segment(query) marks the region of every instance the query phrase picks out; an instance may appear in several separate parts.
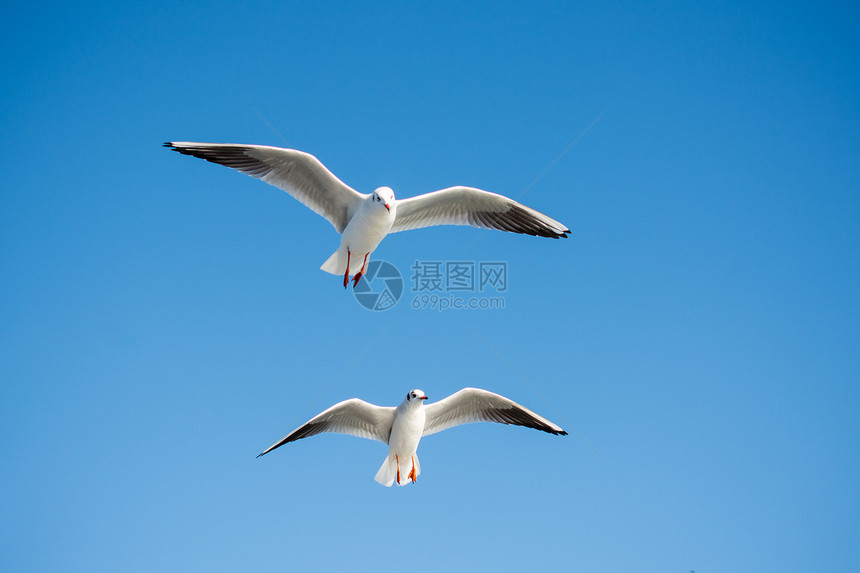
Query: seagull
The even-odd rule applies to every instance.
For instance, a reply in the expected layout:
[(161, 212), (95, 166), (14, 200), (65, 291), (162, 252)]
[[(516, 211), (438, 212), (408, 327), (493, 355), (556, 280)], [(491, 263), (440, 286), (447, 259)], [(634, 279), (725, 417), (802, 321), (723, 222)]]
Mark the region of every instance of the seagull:
[(366, 270), (368, 258), (387, 234), (438, 225), (470, 225), (476, 227), (553, 238), (567, 237), (571, 230), (550, 217), (501, 195), (470, 187), (456, 186), (401, 200), (396, 200), (391, 187), (380, 187), (370, 194), (359, 193), (341, 181), (313, 155), (297, 150), (258, 145), (183, 142), (165, 142), (164, 146), (181, 153), (226, 166), (260, 179), (285, 191), (314, 211), (327, 219), (342, 236), (340, 246), (321, 266), (321, 270), (336, 275), (344, 274), (344, 289), (353, 274), (354, 288)]
[(482, 421), (523, 426), (558, 435), (568, 435), (562, 428), (526, 408), (499, 394), (476, 388), (465, 388), (442, 400), (425, 406), (427, 397), (421, 389), (412, 389), (398, 407), (385, 407), (374, 405), (357, 398), (342, 401), (319, 414), (259, 454), (258, 458), (283, 445), (304, 438), (326, 432), (342, 433), (383, 442), (389, 446), (389, 451), (374, 479), (388, 488), (395, 483), (402, 485), (416, 482), (421, 470), (416, 451), (421, 438), (459, 425)]

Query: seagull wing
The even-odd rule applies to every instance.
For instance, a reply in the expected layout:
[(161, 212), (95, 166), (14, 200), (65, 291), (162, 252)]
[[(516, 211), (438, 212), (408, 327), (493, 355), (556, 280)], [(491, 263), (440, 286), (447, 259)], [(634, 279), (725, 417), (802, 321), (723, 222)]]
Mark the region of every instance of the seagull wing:
[(338, 403), (310, 420), (268, 448), (257, 456), (257, 458), (287, 443), (326, 432), (341, 433), (376, 440), (387, 444), (395, 416), (396, 408), (392, 407), (380, 407), (356, 398)]
[(475, 227), (505, 231), (552, 238), (567, 237), (571, 230), (559, 222), (537, 211), (501, 195), (469, 187), (457, 186), (398, 201), (395, 221), (390, 232), (396, 232), (438, 225), (470, 225)]
[(503, 396), (485, 390), (474, 388), (465, 388), (444, 399), (426, 406), (426, 419), (423, 435), (427, 436), (459, 425), (481, 421), (518, 425), (558, 435), (568, 435), (562, 428), (524, 407)]
[(341, 233), (365, 196), (359, 193), (341, 181), (332, 173), (313, 155), (296, 150), (268, 146), (254, 145), (178, 142), (168, 142), (163, 145), (183, 154), (196, 157), (232, 168), (262, 180), (285, 191), (314, 211), (324, 217)]

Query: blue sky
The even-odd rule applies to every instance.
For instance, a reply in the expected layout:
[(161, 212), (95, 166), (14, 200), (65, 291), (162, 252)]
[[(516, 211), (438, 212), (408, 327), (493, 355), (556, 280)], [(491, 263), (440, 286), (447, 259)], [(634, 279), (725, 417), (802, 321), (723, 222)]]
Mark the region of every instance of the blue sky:
[[(845, 3), (622, 3), (438, 3), (424, 8), (399, 4), (160, 2), (138, 6), (14, 4), (2, 20), (0, 274), (0, 459), (0, 569), (12, 571), (363, 570), (384, 568), (497, 570), (515, 567), (594, 571), (856, 571), (859, 565), (860, 357), (860, 61), (856, 6)], [(510, 275), (503, 311), (415, 311), (406, 298), (388, 312), (368, 312), (319, 266), (339, 244), (332, 227), (286, 194), (246, 176), (163, 149), (168, 140), (254, 143), (295, 147), (314, 154), (345, 182), (364, 193), (387, 184), (402, 198), (461, 183), (514, 197), (573, 228), (572, 238), (557, 241), (463, 228), (435, 228), (390, 236), (373, 255), (408, 273), (413, 261), (505, 261)], [(568, 438), (491, 424), (467, 426), (427, 438), (419, 448), (424, 473), (416, 486), (386, 489), (371, 480), (386, 453), (381, 444), (334, 434), (302, 440), (255, 460), (256, 454), (312, 415), (349, 396), (391, 406), (415, 386), (437, 400), (467, 385), (506, 394), (570, 430)]]

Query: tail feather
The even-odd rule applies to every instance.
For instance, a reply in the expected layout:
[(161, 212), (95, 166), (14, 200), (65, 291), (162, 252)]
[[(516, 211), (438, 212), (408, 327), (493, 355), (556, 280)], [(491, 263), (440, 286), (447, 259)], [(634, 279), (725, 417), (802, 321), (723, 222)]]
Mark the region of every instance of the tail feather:
[(382, 485), (388, 487), (392, 486), (395, 480), (397, 470), (395, 457), (389, 454), (383, 462), (374, 479)]
[[(347, 247), (341, 246), (321, 265), (320, 269), (333, 275), (342, 276), (346, 270), (347, 260)], [(353, 252), (349, 258), (349, 274), (354, 275), (362, 268), (365, 258), (365, 253), (357, 253)]]
[[(378, 471), (374, 479), (379, 483), (387, 487), (392, 486), (397, 480), (397, 460), (393, 454), (386, 457)], [(413, 454), (412, 456), (405, 459), (400, 459), (400, 472), (398, 485), (405, 485), (411, 482), (410, 475), (413, 469), (412, 459), (414, 459), (415, 478), (421, 474), (420, 464), (417, 454)]]
[(341, 249), (339, 248), (326, 260), (320, 268), (322, 271), (335, 275), (341, 275), (344, 273), (346, 265), (346, 249)]

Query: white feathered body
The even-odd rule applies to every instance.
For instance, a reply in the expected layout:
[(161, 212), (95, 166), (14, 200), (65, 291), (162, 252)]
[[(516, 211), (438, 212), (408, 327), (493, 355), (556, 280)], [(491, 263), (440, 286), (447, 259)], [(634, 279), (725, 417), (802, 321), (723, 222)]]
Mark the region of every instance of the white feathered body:
[(407, 477), (413, 469), (413, 459), (416, 478), (420, 473), (420, 465), (416, 452), (425, 427), (426, 412), (421, 401), (411, 402), (404, 401), (398, 407), (389, 439), (389, 453), (376, 475), (374, 479), (379, 483), (386, 486), (390, 486), (396, 481), (398, 462), (399, 459), (400, 479), (399, 485), (404, 485), (411, 482)]
[(344, 230), (339, 248), (332, 254), (320, 268), (324, 271), (336, 275), (343, 275), (346, 269), (349, 250), (349, 274), (354, 275), (362, 268), (366, 255), (372, 253), (389, 232), (394, 222), (396, 215), (396, 202), (390, 203), (390, 211), (375, 204), (369, 196), (361, 205)]

